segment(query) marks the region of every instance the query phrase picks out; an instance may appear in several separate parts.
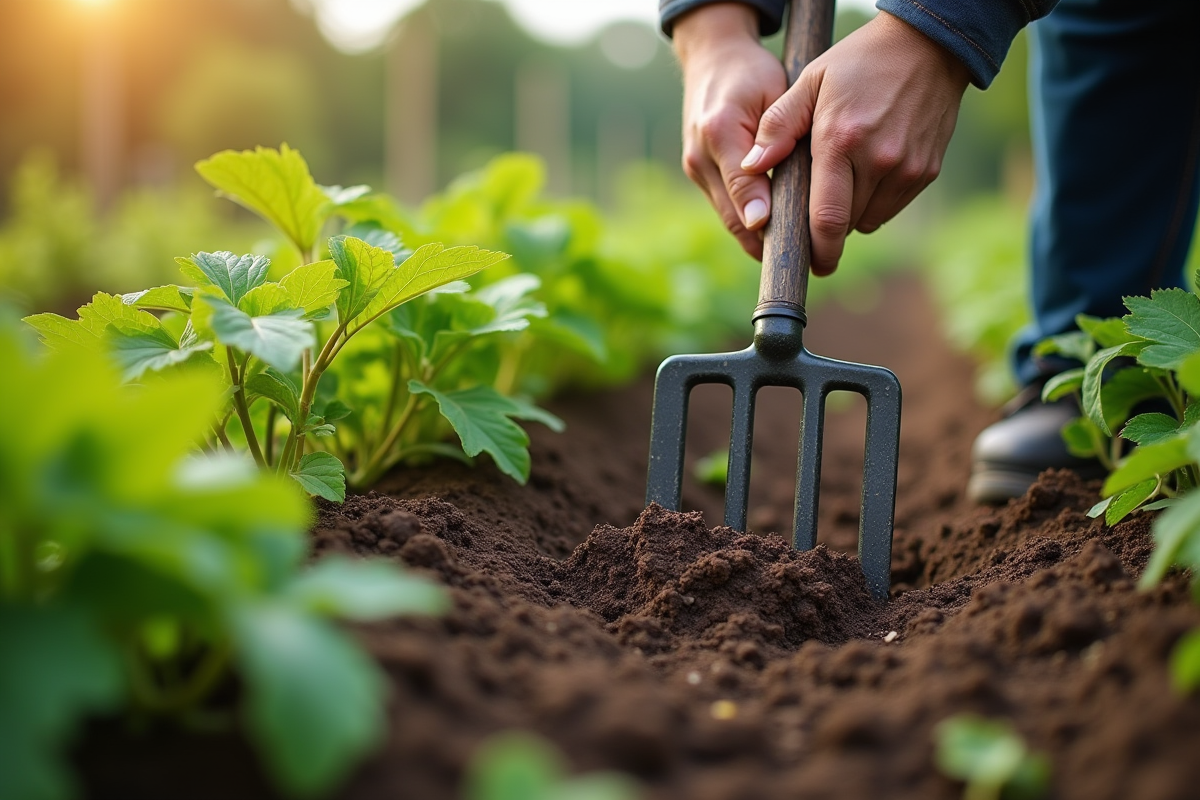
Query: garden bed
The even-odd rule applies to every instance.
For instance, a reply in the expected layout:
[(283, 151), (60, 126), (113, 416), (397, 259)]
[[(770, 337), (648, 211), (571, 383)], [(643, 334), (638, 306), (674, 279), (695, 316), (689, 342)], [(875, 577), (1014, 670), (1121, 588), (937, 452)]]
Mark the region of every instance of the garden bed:
[[(1047, 474), (1025, 497), (1001, 509), (976, 509), (963, 498), (971, 439), (994, 415), (973, 402), (970, 365), (941, 343), (928, 301), (916, 284), (901, 280), (885, 288), (886, 302), (863, 314), (828, 307), (815, 314), (807, 344), (818, 354), (885, 364), (899, 375), (905, 394), (891, 602), (873, 604), (850, 556), (855, 544), (864, 413), (855, 402), (829, 416), (818, 530), (827, 547), (799, 554), (772, 533), (790, 526), (798, 413), (786, 392), (768, 392), (760, 404), (749, 535), (720, 528), (720, 493), (692, 483), (684, 492), (688, 515), (642, 508), (651, 385), (561, 399), (553, 408), (569, 425), (563, 436), (534, 428), (532, 479), (521, 488), (487, 463), (471, 470), (451, 462), (391, 473), (372, 494), (323, 505), (314, 536), (316, 552), (394, 556), (448, 584), (455, 606), (445, 618), (364, 626), (360, 635), (392, 679), (391, 733), (384, 749), (357, 771), (339, 798), (458, 798), (465, 766), (484, 737), (509, 728), (532, 729), (558, 744), (576, 770), (619, 769), (643, 780), (650, 798), (693, 800), (749, 798), (957, 797), (961, 790), (934, 768), (932, 728), (950, 714), (969, 712), (1011, 719), (1030, 746), (1050, 755), (1053, 798), (1186, 798), (1200, 786), (1200, 699), (1176, 696), (1165, 667), (1172, 644), (1200, 618), (1178, 577), (1147, 594), (1134, 588), (1151, 546), (1144, 514), (1111, 528), (1085, 516), (1098, 491), (1065, 473)], [(234, 741), (95, 727), (77, 758), (92, 797), (269, 797), (246, 749)], [(696, 397), (688, 449), (693, 458), (723, 446), (728, 424), (728, 394), (714, 388)]]

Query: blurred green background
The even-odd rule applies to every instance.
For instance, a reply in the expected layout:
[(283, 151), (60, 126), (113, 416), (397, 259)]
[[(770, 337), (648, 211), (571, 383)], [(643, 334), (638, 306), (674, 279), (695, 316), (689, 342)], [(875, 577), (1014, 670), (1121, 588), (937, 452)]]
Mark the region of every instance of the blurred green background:
[[(524, 0), (430, 0), (413, 8), (401, 0), (12, 0), (0, 4), (0, 90), (5, 116), (0, 142), (0, 295), (28, 310), (68, 311), (99, 289), (119, 293), (171, 279), (174, 256), (202, 249), (255, 250), (263, 230), (232, 205), (215, 200), (190, 165), (221, 149), (288, 143), (302, 150), (320, 184), (367, 184), (388, 190), (411, 208), (506, 150), (532, 151), (546, 163), (546, 194), (581, 198), (599, 207), (611, 251), (671, 257), (661, 232), (678, 229), (680, 216), (719, 233), (720, 225), (679, 172), (680, 84), (668, 42), (653, 28), (654, 0), (621, 4), (633, 16), (573, 37), (550, 38), (515, 21), (510, 5), (527, 19), (534, 5)], [(888, 270), (920, 267), (933, 276), (955, 339), (993, 363), (982, 384), (996, 398), (1008, 388), (1000, 360), (1007, 338), (1023, 320), (1023, 211), (1031, 186), (1025, 91), (1025, 43), (1020, 38), (995, 85), (985, 93), (970, 88), (941, 178), (911, 208), (875, 235), (852, 235), (841, 271), (818, 290), (868, 303), (879, 294), (862, 291), (863, 281)], [(840, 8), (837, 33), (840, 37), (869, 19), (869, 11), (856, 4)], [(754, 266), (723, 247), (717, 253), (754, 283)], [(357, 15), (381, 20), (371, 30), (337, 28)]]

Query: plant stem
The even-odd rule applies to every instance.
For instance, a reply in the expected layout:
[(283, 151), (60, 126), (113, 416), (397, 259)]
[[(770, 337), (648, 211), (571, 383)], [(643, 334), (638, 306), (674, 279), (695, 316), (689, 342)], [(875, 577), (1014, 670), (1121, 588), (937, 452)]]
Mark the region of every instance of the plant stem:
[(298, 440), (306, 424), (315, 395), (316, 388), (323, 373), (338, 351), (337, 341), (347, 329), (344, 323), (339, 325), (327, 341), (316, 359), (303, 377), (303, 386), (299, 404), (298, 420), (294, 420), (278, 464), (278, 470), (281, 474), (294, 468), (303, 454), (304, 447)]
[(268, 467), (274, 464), (274, 460), (275, 429), (277, 414), (277, 406), (272, 402), (268, 408), (265, 432), (265, 459)]
[(358, 469), (352, 477), (352, 483), (356, 486), (363, 486), (377, 479), (382, 472), (386, 468), (385, 464), (388, 454), (395, 445), (404, 429), (419, 405), (417, 394), (410, 393), (406, 404), (397, 421), (379, 447), (374, 452), (369, 460)]
[(395, 346), (393, 353), (393, 367), (391, 384), (383, 418), (381, 429), (388, 429), (392, 423), (400, 391), (400, 385), (403, 378), (403, 369), (406, 359), (406, 345), (399, 340)]
[(235, 390), (233, 398), (234, 406), (245, 435), (249, 449), (256, 463), (264, 469), (267, 465), (259, 446), (245, 398), (244, 388), (241, 382), (243, 375), (239, 373), (232, 349), (227, 348), (228, 365), (230, 374)]
[(225, 428), (228, 423), (228, 417), (220, 423), (213, 423), (212, 429), (217, 440), (226, 451), (231, 452), (235, 450), (226, 433)]

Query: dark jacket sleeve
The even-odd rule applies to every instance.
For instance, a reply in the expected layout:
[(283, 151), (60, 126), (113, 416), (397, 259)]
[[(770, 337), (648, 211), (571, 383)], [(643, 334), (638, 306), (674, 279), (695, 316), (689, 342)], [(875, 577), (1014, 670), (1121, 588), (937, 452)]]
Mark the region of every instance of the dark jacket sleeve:
[(981, 88), (986, 88), (996, 76), (1013, 40), (1023, 27), (1050, 12), (1059, 0), (877, 0), (876, 7), (903, 20), (941, 45), (961, 60), (971, 73), (973, 82)]
[[(903, 20), (941, 45), (961, 60), (971, 73), (973, 82), (981, 88), (986, 88), (996, 76), (1013, 40), (1022, 28), (1032, 21), (1047, 15), (1059, 0), (877, 0), (877, 8)], [(786, 0), (739, 0), (759, 10), (761, 35), (774, 34), (781, 26)], [(664, 33), (670, 37), (675, 19), (694, 8), (717, 0), (659, 0), (661, 24)]]
[[(780, 29), (787, 0), (738, 0), (744, 4), (755, 8), (759, 14), (761, 35), (766, 36), (773, 34)], [(660, 22), (663, 33), (671, 37), (674, 21), (680, 16), (696, 7), (721, 0), (659, 0)]]

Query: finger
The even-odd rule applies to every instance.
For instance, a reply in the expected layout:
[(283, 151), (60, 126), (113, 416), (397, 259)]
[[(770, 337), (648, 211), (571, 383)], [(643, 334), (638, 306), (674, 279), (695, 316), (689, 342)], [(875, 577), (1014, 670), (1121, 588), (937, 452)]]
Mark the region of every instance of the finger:
[(707, 147), (708, 162), (715, 164), (718, 179), (737, 214), (741, 225), (748, 230), (756, 230), (762, 228), (768, 220), (770, 211), (770, 183), (765, 175), (748, 173), (740, 167), (741, 159), (754, 141), (754, 125), (756, 121), (753, 117), (740, 120), (718, 119), (706, 125), (702, 135)]
[(749, 172), (763, 173), (780, 163), (794, 149), (796, 142), (811, 131), (814, 111), (822, 73), (821, 69), (813, 69), (810, 64), (801, 74), (796, 83), (768, 108), (761, 117), (753, 146), (740, 163), (741, 168)]
[(727, 228), (735, 237), (746, 252), (758, 260), (762, 259), (763, 247), (761, 233), (747, 229), (733, 203), (726, 191), (718, 168), (712, 161), (708, 161), (700, 168), (701, 180), (697, 181), (704, 190), (710, 202)]
[(818, 148), (813, 154), (809, 216), (812, 256), (811, 269), (815, 275), (828, 275), (835, 271), (844, 247), (844, 241), (851, 228), (855, 177), (849, 158), (836, 151), (828, 151)]

